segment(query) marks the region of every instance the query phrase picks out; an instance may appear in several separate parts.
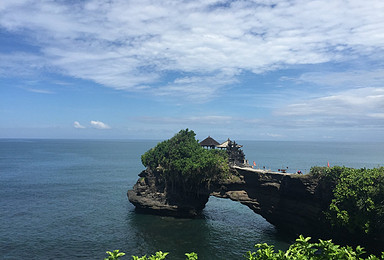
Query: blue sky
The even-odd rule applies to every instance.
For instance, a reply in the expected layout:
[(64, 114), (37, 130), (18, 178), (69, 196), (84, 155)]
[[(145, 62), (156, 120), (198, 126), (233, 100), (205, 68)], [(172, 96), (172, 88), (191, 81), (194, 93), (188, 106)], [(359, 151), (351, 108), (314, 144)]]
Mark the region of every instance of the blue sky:
[(384, 0), (306, 1), (260, 0), (226, 1), (207, 0), (121, 1), (117, 0), (59, 1), (1, 0), (0, 5), (0, 138), (99, 138), (164, 139), (185, 128), (193, 129), (200, 140), (210, 135), (219, 140), (224, 140), (229, 137), (236, 140), (371, 141), (384, 141)]

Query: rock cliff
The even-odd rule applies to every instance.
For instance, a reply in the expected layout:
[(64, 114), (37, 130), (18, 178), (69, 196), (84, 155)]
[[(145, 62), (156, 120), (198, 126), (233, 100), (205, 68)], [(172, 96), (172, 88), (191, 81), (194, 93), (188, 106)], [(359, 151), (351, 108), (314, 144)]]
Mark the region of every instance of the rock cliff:
[(312, 176), (308, 175), (274, 173), (266, 172), (243, 168), (235, 167), (236, 172), (240, 176), (240, 180), (233, 182), (222, 183), (219, 189), (214, 190), (211, 194), (216, 197), (227, 198), (241, 203), (247, 206), (255, 212), (277, 227), (286, 231), (292, 234), (307, 234), (324, 233), (323, 216), (323, 211), (329, 204), (332, 196), (332, 192), (331, 188), (324, 185)]
[(227, 198), (242, 203), (277, 227), (293, 234), (307, 234), (324, 233), (323, 218), (323, 210), (329, 205), (332, 195), (331, 188), (324, 185), (312, 176), (308, 175), (273, 173), (254, 170), (249, 168), (232, 167), (235, 178), (218, 183), (214, 183), (209, 190), (203, 190), (197, 195), (171, 193), (166, 191), (163, 185), (158, 181), (157, 173), (147, 169), (140, 174), (140, 178), (134, 186), (127, 194), (130, 202), (134, 204), (137, 210), (155, 214), (179, 217), (195, 217), (201, 212), (211, 195), (222, 198)]
[(208, 201), (210, 194), (209, 190), (203, 190), (198, 194), (181, 194), (176, 191), (171, 192), (166, 190), (165, 187), (158, 178), (159, 173), (151, 171), (150, 169), (146, 169), (139, 174), (140, 178), (134, 186), (133, 189), (128, 191), (127, 193), (129, 201), (136, 207), (136, 210), (147, 213), (161, 215), (179, 217), (194, 217), (198, 215), (205, 206)]

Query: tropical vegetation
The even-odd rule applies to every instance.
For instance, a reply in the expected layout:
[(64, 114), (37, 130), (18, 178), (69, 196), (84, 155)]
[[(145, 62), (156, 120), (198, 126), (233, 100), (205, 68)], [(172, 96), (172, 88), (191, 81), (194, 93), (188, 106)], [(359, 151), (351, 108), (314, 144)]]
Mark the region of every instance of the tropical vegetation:
[[(310, 243), (310, 237), (299, 236), (299, 238), (285, 251), (280, 250), (276, 251), (274, 250), (274, 246), (264, 243), (255, 245), (256, 251), (249, 251), (244, 255), (243, 259), (250, 260), (327, 260), (331, 259), (338, 260), (384, 260), (384, 251), (380, 257), (373, 255), (364, 256), (365, 252), (363, 247), (357, 246), (355, 250), (349, 246), (340, 246), (333, 243), (332, 240), (320, 240), (316, 243)], [(136, 256), (132, 256), (133, 260), (164, 260), (169, 253), (165, 253), (160, 251), (148, 257), (146, 255), (141, 257)], [(193, 252), (191, 253), (185, 253), (186, 260), (198, 260), (198, 255)], [(114, 258), (107, 258), (104, 260), (111, 259), (121, 259), (118, 257)]]
[(144, 153), (141, 158), (143, 165), (147, 167), (152, 171), (157, 173), (160, 181), (164, 184), (168, 192), (173, 192), (177, 191), (180, 194), (192, 193), (197, 194), (202, 189), (209, 188), (210, 183), (221, 179), (228, 175), (229, 172), (228, 157), (225, 151), (204, 149), (195, 138), (195, 133), (191, 130), (182, 130), (170, 139), (157, 144), (157, 146)]
[(327, 260), (331, 259), (340, 260), (361, 260), (365, 259), (374, 260), (384, 259), (384, 251), (380, 258), (374, 255), (370, 255), (365, 257), (362, 256), (365, 252), (363, 248), (358, 245), (355, 250), (349, 246), (341, 246), (334, 244), (331, 239), (325, 241), (320, 239), (318, 243), (313, 243), (309, 242), (311, 238), (307, 237), (299, 236), (295, 243), (293, 244), (285, 251), (278, 250), (277, 252), (274, 251), (274, 247), (267, 244), (256, 244), (255, 246), (257, 250), (254, 252), (248, 251), (246, 255), (246, 260)]
[(384, 225), (384, 167), (369, 169), (357, 169), (337, 166), (332, 168), (320, 167), (313, 167), (310, 173), (318, 177), (324, 182), (332, 188), (332, 199), (328, 209), (324, 212), (327, 220), (332, 226), (348, 236), (358, 237), (362, 240), (372, 240), (383, 239)]

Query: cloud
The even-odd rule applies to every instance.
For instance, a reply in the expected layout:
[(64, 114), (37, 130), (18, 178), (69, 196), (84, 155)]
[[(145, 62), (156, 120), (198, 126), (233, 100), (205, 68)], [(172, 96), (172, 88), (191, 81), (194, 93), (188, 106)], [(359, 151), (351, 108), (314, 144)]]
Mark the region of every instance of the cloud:
[(271, 138), (275, 138), (273, 139), (278, 138), (284, 137), (282, 134), (270, 133), (260, 133), (260, 136), (265, 136)]
[(224, 116), (208, 115), (206, 116), (199, 116), (177, 117), (142, 117), (135, 119), (139, 121), (147, 123), (150, 122), (151, 124), (170, 125), (168, 124), (175, 125), (227, 125), (231, 123), (235, 119), (229, 116)]
[(372, 114), (368, 114), (368, 116), (373, 118), (384, 119), (384, 113), (370, 113)]
[(86, 127), (82, 125), (77, 121), (76, 120), (73, 124), (74, 128), (81, 129), (85, 129)]
[(362, 128), (369, 127), (384, 127), (383, 113), (377, 111), (384, 111), (384, 87), (369, 87), (365, 88), (357, 88), (333, 93), (329, 95), (311, 99), (298, 103), (294, 103), (283, 107), (275, 111), (275, 116), (280, 117), (286, 126), (299, 127), (317, 127), (321, 128), (326, 127), (358, 127)]
[(41, 94), (54, 94), (54, 92), (47, 90), (42, 89), (30, 88), (23, 88), (26, 90), (30, 92)]
[(294, 116), (317, 115), (340, 115), (344, 116), (360, 114), (365, 116), (376, 111), (384, 111), (384, 88), (371, 88), (360, 88), (348, 90), (322, 97), (308, 100), (302, 103), (298, 103), (289, 105), (277, 113), (280, 115)]
[[(90, 125), (92, 128), (99, 129), (110, 129), (112, 128), (108, 125), (100, 121), (90, 121)], [(74, 128), (80, 129), (84, 129), (88, 127), (82, 125), (77, 121), (76, 120), (73, 124)]]
[(166, 85), (159, 87), (153, 95), (160, 96), (175, 96), (181, 98), (188, 99), (194, 102), (198, 102), (202, 103), (207, 101), (218, 96), (220, 91), (223, 87), (238, 82), (233, 76), (233, 72), (228, 73), (223, 73), (212, 75), (206, 75), (182, 77), (179, 77), (174, 80)]
[[(27, 71), (52, 69), (69, 76), (90, 80), (111, 88), (130, 91), (145, 91), (153, 95), (168, 95), (196, 100), (215, 98), (221, 89), (236, 82), (240, 72), (247, 71), (261, 73), (293, 65), (313, 64), (357, 60), (361, 57), (369, 57), (374, 61), (380, 61), (384, 55), (384, 17), (382, 13), (384, 2), (380, 0), (373, 0), (368, 3), (359, 0), (341, 1), (308, 1), (296, 0), (288, 2), (284, 0), (264, 1), (233, 1), (223, 5), (221, 1), (154, 1), (146, 0), (129, 2), (92, 0), (83, 2), (47, 1), (18, 1), (4, 0), (0, 6), (0, 27), (11, 33), (21, 33), (38, 48), (38, 52), (24, 53), (12, 53), (18, 58), (8, 61), (1, 58), (0, 74), (12, 67), (20, 60), (32, 61), (37, 54), (43, 66), (27, 66)], [(176, 73), (182, 75), (191, 75), (169, 80), (169, 75)], [(236, 73), (227, 74), (228, 70)], [(214, 78), (216, 84), (211, 84)]]
[[(48, 68), (47, 59), (36, 54), (23, 52), (9, 53), (0, 53), (0, 77), (19, 76), (25, 77), (33, 75), (37, 72), (41, 71)], [(22, 66), (19, 65), (22, 64)]]
[(110, 129), (112, 128), (108, 125), (100, 121), (91, 121), (90, 123), (93, 128), (100, 129)]
[(298, 79), (290, 79), (303, 83), (313, 83), (319, 85), (335, 87), (342, 88), (342, 87), (346, 88), (377, 87), (382, 87), (384, 80), (384, 69), (374, 69), (369, 71), (365, 70), (353, 70), (341, 72), (317, 72), (305, 73), (301, 75)]

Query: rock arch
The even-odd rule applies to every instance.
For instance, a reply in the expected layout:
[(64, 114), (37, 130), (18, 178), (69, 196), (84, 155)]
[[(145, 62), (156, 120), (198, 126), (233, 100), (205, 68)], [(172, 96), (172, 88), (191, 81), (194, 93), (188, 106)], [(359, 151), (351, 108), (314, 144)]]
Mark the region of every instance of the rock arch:
[(144, 171), (140, 174), (141, 178), (135, 185), (133, 189), (128, 191), (127, 195), (131, 203), (135, 205), (137, 210), (148, 212), (154, 214), (166, 215), (178, 217), (193, 217), (199, 214), (207, 202), (210, 196), (215, 196), (221, 198), (227, 198), (244, 204), (278, 228), (293, 234), (308, 234), (321, 233), (323, 228), (322, 221), (323, 215), (323, 211), (329, 204), (332, 194), (331, 188), (322, 186), (317, 179), (309, 175), (289, 174), (260, 171), (250, 168), (232, 167), (235, 174), (239, 176), (238, 180), (220, 183), (214, 186), (211, 190), (204, 193), (197, 199), (186, 199), (180, 200), (176, 197), (170, 198), (161, 188), (156, 186), (156, 177), (148, 170)]

